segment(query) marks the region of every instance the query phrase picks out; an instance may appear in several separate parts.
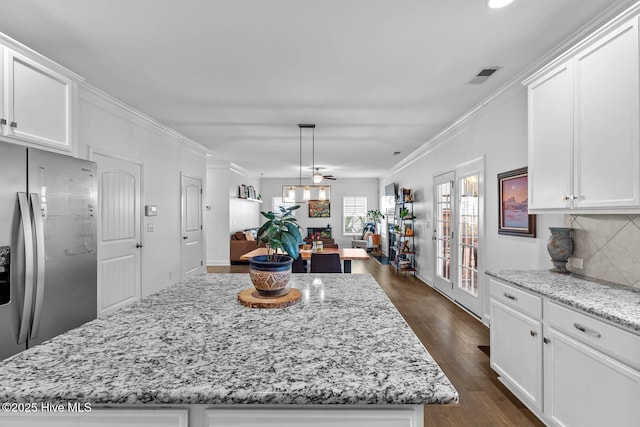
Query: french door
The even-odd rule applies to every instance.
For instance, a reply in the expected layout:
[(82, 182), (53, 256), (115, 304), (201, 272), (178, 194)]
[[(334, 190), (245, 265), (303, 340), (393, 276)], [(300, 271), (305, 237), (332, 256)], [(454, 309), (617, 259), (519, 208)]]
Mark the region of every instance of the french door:
[(434, 214), (435, 212), (434, 225), (435, 257), (435, 277), (434, 284), (437, 289), (451, 297), (453, 286), (453, 279), (451, 274), (452, 256), (451, 246), (452, 236), (452, 214), (455, 199), (454, 194), (454, 185), (455, 173), (453, 171), (434, 177)]
[(479, 278), (479, 251), (483, 226), (482, 210), (483, 200), (481, 189), (483, 166), (483, 158), (464, 165), (453, 171), (434, 177), (434, 209), (435, 275), (434, 284), (436, 288), (475, 314), (481, 317), (482, 305), (482, 282)]

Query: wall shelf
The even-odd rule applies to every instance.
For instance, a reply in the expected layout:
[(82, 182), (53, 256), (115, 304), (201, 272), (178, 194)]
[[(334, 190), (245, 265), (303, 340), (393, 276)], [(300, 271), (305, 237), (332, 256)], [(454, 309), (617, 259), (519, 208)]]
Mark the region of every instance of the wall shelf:
[(259, 199), (248, 198), (244, 197), (238, 197), (239, 199), (248, 201), (253, 202), (259, 203), (263, 203), (263, 201)]

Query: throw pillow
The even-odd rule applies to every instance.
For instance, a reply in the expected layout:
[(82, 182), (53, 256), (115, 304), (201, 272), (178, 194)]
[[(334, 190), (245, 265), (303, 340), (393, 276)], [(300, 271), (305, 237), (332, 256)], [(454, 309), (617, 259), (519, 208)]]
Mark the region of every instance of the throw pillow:
[(244, 232), (244, 233), (246, 240), (250, 241), (254, 241), (256, 240), (251, 231), (248, 230)]

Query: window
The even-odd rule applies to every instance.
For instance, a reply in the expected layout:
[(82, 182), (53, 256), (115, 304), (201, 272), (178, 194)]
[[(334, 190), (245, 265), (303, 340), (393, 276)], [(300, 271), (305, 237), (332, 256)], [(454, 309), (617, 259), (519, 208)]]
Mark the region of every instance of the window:
[(366, 222), (367, 210), (367, 197), (363, 196), (345, 196), (343, 199), (343, 235), (361, 235)]
[[(273, 197), (273, 207), (272, 211), (275, 213), (279, 213), (280, 211), (280, 207), (287, 208), (291, 207), (296, 205), (296, 203), (288, 198), (284, 198), (284, 203), (282, 197)], [(296, 211), (297, 210), (293, 210), (291, 214), (295, 217)]]

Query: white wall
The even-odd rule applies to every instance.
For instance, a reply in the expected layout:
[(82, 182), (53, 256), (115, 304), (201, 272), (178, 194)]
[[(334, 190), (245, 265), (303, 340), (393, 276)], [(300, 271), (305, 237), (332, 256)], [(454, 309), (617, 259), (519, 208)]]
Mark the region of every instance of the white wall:
[[(484, 254), (479, 253), (481, 273), (480, 280), (484, 280), (484, 270), (515, 269), (546, 269), (550, 267), (546, 250), (546, 241), (549, 235), (548, 226), (563, 226), (563, 215), (537, 215), (537, 238), (529, 238), (499, 235), (497, 231), (498, 223), (498, 201), (497, 174), (522, 167), (527, 166), (527, 96), (525, 88), (517, 85), (502, 93), (468, 120), (443, 136), (428, 142), (426, 153), (409, 165), (382, 179), (379, 187), (382, 194), (385, 185), (395, 181), (399, 186), (413, 189), (415, 194), (416, 238), (418, 276), (429, 284), (433, 284), (434, 270), (435, 246), (432, 240), (433, 226), (433, 176), (455, 169), (462, 163), (484, 156), (485, 161), (484, 192), (484, 243)], [(488, 298), (483, 294), (484, 315), (488, 314)]]
[[(202, 179), (205, 190), (206, 166), (205, 153), (203, 149), (186, 141), (178, 135), (147, 120), (133, 111), (119, 104), (114, 100), (81, 85), (79, 89), (78, 116), (78, 157), (88, 158), (90, 148), (95, 151), (124, 158), (142, 163), (143, 167), (142, 183), (143, 187), (142, 205), (149, 204), (157, 205), (159, 214), (155, 217), (145, 217), (143, 230), (142, 283), (142, 295), (145, 296), (180, 280), (181, 247), (181, 172)], [(154, 232), (147, 232), (146, 223), (154, 223)]]
[[(308, 218), (308, 204), (301, 203), (301, 208), (296, 211), (299, 225), (303, 228), (303, 237), (306, 237), (306, 227), (325, 227), (330, 223), (333, 230), (332, 234), (335, 241), (340, 247), (351, 247), (352, 236), (342, 236), (342, 200), (344, 196), (366, 196), (368, 200), (368, 210), (379, 209), (378, 179), (339, 179), (335, 181), (326, 181), (326, 185), (331, 185), (330, 218)], [(296, 184), (297, 180), (293, 179), (261, 179), (261, 188), (264, 202), (261, 206), (263, 211), (269, 211), (273, 209), (272, 199), (274, 196), (281, 197), (282, 193), (282, 185)]]

